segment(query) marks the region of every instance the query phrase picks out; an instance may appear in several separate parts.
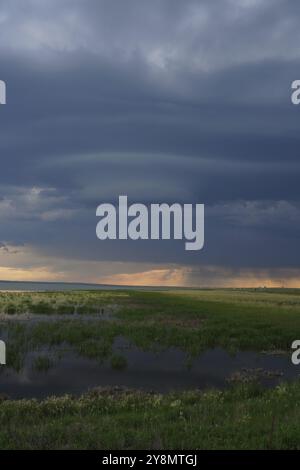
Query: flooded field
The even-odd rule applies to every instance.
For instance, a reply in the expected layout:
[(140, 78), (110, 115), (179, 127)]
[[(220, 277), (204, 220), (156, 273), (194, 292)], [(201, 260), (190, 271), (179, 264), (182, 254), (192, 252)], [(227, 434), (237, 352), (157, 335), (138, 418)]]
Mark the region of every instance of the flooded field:
[(223, 389), (230, 386), (234, 383), (248, 383), (252, 381), (256, 381), (265, 387), (273, 387), (284, 381), (291, 381), (299, 378), (299, 371), (291, 362), (289, 357), (284, 355), (269, 355), (250, 352), (242, 352), (232, 355), (220, 348), (205, 351), (199, 357), (191, 359), (186, 353), (176, 348), (172, 348), (155, 352), (151, 351), (145, 351), (131, 344), (124, 337), (117, 337), (114, 342), (110, 359), (100, 361), (83, 357), (74, 351), (66, 344), (59, 348), (47, 348), (28, 352), (24, 360), (24, 364), (19, 371), (2, 366), (0, 370), (0, 387), (1, 393), (11, 398), (44, 398), (48, 396), (69, 394), (80, 395), (96, 387), (119, 387), (136, 389), (152, 392), (167, 393), (171, 392), (198, 389)]
[[(300, 371), (291, 362), (290, 355), (278, 344), (263, 353), (261, 347), (254, 351), (251, 346), (238, 350), (236, 340), (231, 328), (229, 349), (218, 336), (220, 315), (215, 318), (215, 333), (207, 328), (207, 303), (205, 313), (200, 312), (195, 316), (195, 305), (184, 301), (184, 315), (178, 315), (180, 300), (174, 293), (174, 299), (162, 294), (117, 292), (86, 292), (52, 293), (2, 293), (0, 297), (0, 338), (7, 343), (7, 365), (0, 367), (0, 394), (12, 398), (44, 398), (48, 396), (69, 394), (80, 395), (96, 387), (123, 387), (161, 393), (189, 390), (225, 389), (237, 383), (255, 382), (267, 388), (274, 387), (280, 383), (298, 380)], [(249, 299), (246, 293), (243, 308), (245, 312), (249, 308), (245, 301)], [(299, 297), (293, 296), (288, 301), (298, 302)], [(163, 307), (158, 303), (152, 304), (157, 295)], [(216, 312), (221, 304), (213, 303)], [(152, 301), (148, 304), (144, 301), (147, 296)], [(235, 304), (231, 305), (233, 319)], [(209, 299), (210, 291), (204, 295)], [(262, 331), (262, 324), (256, 326)], [(266, 301), (262, 295), (261, 303)], [(173, 300), (178, 299), (176, 307)]]
[(264, 448), (296, 448), (300, 441), (298, 400), (300, 367), (291, 363), (291, 343), (300, 337), (300, 291), (238, 290), (169, 291), (159, 292), (124, 290), (36, 292), (0, 292), (0, 339), (6, 343), (6, 365), (0, 366), (0, 445), (4, 448), (120, 448), (179, 448), (219, 446), (220, 439), (229, 446), (242, 447), (246, 441)]

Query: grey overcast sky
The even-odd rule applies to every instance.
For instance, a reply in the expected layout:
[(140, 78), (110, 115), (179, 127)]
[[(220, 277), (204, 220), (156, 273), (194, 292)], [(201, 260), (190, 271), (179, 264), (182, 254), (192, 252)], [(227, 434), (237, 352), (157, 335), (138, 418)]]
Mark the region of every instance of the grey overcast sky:
[[(0, 78), (7, 82), (7, 106), (0, 106), (0, 279), (48, 280), (204, 286), (275, 285), (300, 286), (300, 254), (299, 245), (300, 223), (300, 108), (291, 104), (291, 82), (300, 78), (300, 3), (294, 0), (21, 0), (0, 0)], [(205, 248), (199, 252), (185, 252), (183, 242), (121, 241), (101, 242), (95, 237), (96, 207), (102, 202), (116, 202), (119, 194), (127, 194), (131, 202), (159, 202), (204, 203), (206, 207)]]

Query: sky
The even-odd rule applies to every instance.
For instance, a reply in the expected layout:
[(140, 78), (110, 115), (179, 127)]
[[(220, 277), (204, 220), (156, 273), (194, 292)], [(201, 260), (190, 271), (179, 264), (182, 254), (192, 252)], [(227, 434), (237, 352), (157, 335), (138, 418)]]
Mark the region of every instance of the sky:
[[(126, 284), (245, 287), (258, 285), (300, 287), (300, 161), (300, 108), (291, 104), (291, 83), (300, 77), (300, 3), (292, 0), (89, 0), (2, 0), (0, 6), (0, 79), (6, 81), (8, 103), (0, 109), (0, 279), (52, 281), (72, 281)], [(116, 202), (120, 194), (127, 194), (130, 201), (148, 204), (158, 202), (205, 203), (205, 244), (202, 251), (186, 252), (182, 241), (99, 241), (96, 237), (96, 207), (103, 202)]]

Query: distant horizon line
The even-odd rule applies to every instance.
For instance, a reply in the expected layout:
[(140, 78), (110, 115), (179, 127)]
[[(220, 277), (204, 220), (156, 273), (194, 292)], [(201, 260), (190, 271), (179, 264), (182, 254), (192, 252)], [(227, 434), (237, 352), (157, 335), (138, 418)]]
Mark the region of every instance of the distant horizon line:
[(0, 283), (19, 284), (49, 284), (56, 285), (54, 284), (65, 285), (78, 285), (87, 286), (104, 287), (127, 288), (134, 288), (141, 289), (145, 288), (152, 289), (150, 288), (157, 289), (198, 289), (202, 288), (207, 289), (210, 287), (197, 287), (177, 286), (154, 285), (156, 286), (147, 285), (121, 284), (115, 284), (99, 283), (79, 281), (38, 281), (6, 280), (0, 279)]
[(179, 286), (155, 285), (151, 285), (117, 284), (95, 283), (91, 282), (69, 281), (45, 281), (11, 280), (0, 279), (0, 283), (15, 284), (34, 284), (43, 285), (47, 284), (53, 285), (57, 284), (60, 285), (70, 285), (93, 286), (101, 288), (106, 288), (112, 287), (120, 289), (150, 289), (173, 290), (177, 289), (186, 290), (212, 290), (216, 289), (237, 290), (241, 289), (245, 290), (250, 289), (279, 289), (290, 290), (299, 289), (300, 287), (285, 287), (263, 286), (242, 287), (234, 286), (236, 287), (214, 286)]

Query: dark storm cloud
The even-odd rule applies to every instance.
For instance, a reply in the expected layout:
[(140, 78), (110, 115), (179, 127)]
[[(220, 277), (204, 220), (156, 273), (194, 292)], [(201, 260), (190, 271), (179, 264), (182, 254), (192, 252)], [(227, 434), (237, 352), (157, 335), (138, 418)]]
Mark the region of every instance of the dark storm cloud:
[[(300, 225), (298, 215), (300, 165), (298, 156), (300, 111), (290, 103), (290, 83), (299, 76), (299, 54), (295, 46), (300, 38), (298, 23), (300, 5), (293, 1), (230, 0), (226, 1), (131, 1), (26, 1), (21, 8), (19, 1), (3, 1), (0, 10), (0, 24), (2, 39), (0, 46), (0, 78), (6, 80), (8, 87), (8, 106), (0, 108), (1, 200), (2, 238), (16, 244), (28, 243), (48, 254), (86, 259), (219, 264), (228, 266), (298, 266), (297, 244)], [(114, 200), (122, 193), (141, 202), (163, 201), (204, 202), (207, 206), (205, 251), (196, 255), (187, 254), (179, 243), (132, 243), (107, 243), (104, 249), (95, 238), (95, 209), (100, 202)]]

